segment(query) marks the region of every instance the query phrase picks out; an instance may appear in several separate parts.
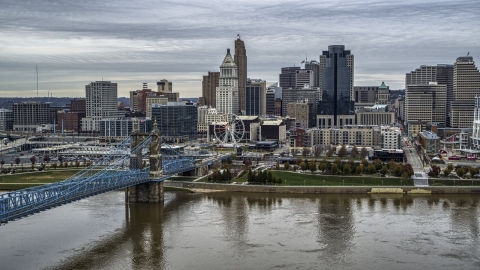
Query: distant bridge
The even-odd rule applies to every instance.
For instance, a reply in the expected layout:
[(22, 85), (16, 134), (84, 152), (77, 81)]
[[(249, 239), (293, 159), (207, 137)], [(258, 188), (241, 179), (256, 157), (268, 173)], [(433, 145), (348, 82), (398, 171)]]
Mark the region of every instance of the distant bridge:
[[(195, 162), (192, 157), (187, 157), (177, 153), (161, 156), (161, 136), (155, 126), (154, 131), (150, 133), (135, 133), (115, 147), (111, 147), (110, 152), (88, 167), (65, 180), (60, 182), (14, 191), (0, 195), (0, 224), (31, 215), (55, 207), (91, 196), (119, 189), (127, 188), (127, 199), (131, 202), (156, 202), (163, 201), (163, 189), (162, 182), (173, 175), (189, 171), (198, 170), (209, 165), (214, 161), (227, 159), (231, 155), (224, 155), (217, 158), (212, 158)], [(149, 148), (150, 155), (148, 164), (143, 161), (142, 149)], [(117, 153), (123, 153), (120, 157)]]

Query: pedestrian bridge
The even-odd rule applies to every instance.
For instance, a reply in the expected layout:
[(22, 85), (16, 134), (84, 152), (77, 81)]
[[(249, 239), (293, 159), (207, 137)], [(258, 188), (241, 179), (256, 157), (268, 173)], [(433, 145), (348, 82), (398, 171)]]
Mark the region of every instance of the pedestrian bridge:
[[(60, 182), (14, 191), (0, 195), (0, 224), (2, 224), (55, 207), (88, 197), (119, 189), (128, 188), (134, 190), (140, 185), (154, 183), (159, 184), (173, 175), (202, 168), (211, 164), (212, 160), (197, 162), (191, 157), (187, 157), (177, 153), (172, 152), (168, 155), (162, 156), (160, 148), (161, 137), (156, 128), (152, 133), (134, 134), (115, 147), (111, 148), (107, 154), (91, 165), (65, 180)], [(142, 152), (143, 148), (148, 148), (150, 153), (149, 164), (142, 160)], [(230, 155), (224, 155), (217, 159), (226, 159)], [(163, 185), (160, 190), (163, 201)], [(125, 153), (119, 157), (118, 152)]]

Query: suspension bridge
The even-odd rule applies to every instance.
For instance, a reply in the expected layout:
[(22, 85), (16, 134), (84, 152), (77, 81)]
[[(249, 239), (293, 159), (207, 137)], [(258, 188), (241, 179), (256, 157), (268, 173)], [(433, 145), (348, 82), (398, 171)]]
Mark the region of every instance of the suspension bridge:
[[(163, 181), (174, 175), (190, 171), (197, 171), (212, 164), (213, 160), (225, 160), (229, 155), (220, 156), (214, 159), (196, 161), (192, 158), (170, 150), (168, 154), (162, 155), (161, 148), (161, 135), (157, 128), (155, 122), (153, 131), (149, 133), (136, 132), (116, 146), (111, 148), (106, 155), (91, 165), (65, 180), (60, 182), (0, 194), (0, 225), (18, 219), (55, 207), (95, 195), (126, 188), (126, 203), (145, 202), (153, 203), (163, 201)], [(144, 161), (144, 156), (149, 153), (149, 162)]]

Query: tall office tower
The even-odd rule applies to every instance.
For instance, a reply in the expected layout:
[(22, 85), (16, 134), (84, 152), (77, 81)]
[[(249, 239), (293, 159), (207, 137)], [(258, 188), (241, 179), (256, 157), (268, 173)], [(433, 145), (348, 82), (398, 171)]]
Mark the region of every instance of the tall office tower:
[(235, 50), (234, 61), (237, 67), (238, 77), (238, 90), (239, 110), (245, 112), (246, 108), (245, 88), (247, 83), (247, 59), (245, 45), (243, 41), (241, 40), (239, 34), (238, 37), (235, 41)]
[(446, 93), (447, 89), (446, 85), (440, 85), (434, 82), (426, 85), (407, 85), (407, 88), (405, 92), (405, 121), (423, 121), (432, 124), (437, 124), (444, 125), (446, 121)]
[(295, 84), (295, 88), (308, 88), (313, 87), (314, 79), (314, 74), (312, 70), (300, 69), (301, 70), (296, 70)]
[(85, 86), (86, 92), (86, 117), (82, 119), (82, 131), (99, 131), (99, 121), (104, 118), (124, 117), (124, 112), (118, 110), (117, 83), (113, 83), (109, 81), (95, 81)]
[(219, 88), (219, 80), (220, 72), (210, 72), (209, 70), (208, 75), (204, 76), (203, 75), (202, 86), (202, 96), (199, 101), (200, 106), (206, 106), (214, 108), (216, 107), (216, 90), (218, 86)]
[(45, 124), (53, 124), (56, 118), (56, 110), (52, 110), (50, 104), (46, 103), (42, 103), (39, 101), (24, 101), (20, 103), (14, 103), (12, 107), (13, 115), (13, 130), (20, 131), (36, 131), (38, 126)]
[(216, 109), (220, 112), (225, 113), (229, 113), (238, 114), (239, 109), (238, 105), (238, 82), (237, 67), (230, 53), (230, 49), (227, 49), (227, 53), (220, 67), (219, 85), (216, 89)]
[(158, 124), (158, 128), (162, 135), (162, 140), (174, 142), (183, 142), (196, 139), (197, 135), (198, 113), (196, 104), (189, 102), (168, 102), (167, 105), (156, 104), (152, 105), (152, 117), (156, 119)]
[[(353, 85), (354, 65), (354, 57), (349, 50), (345, 50), (345, 45), (329, 45), (328, 51), (324, 51), (320, 58), (320, 68), (322, 69), (321, 90), (321, 94), (317, 109), (317, 116), (318, 122), (317, 126), (322, 128), (339, 127), (345, 125), (353, 125), (355, 120), (354, 101), (354, 89)], [(322, 63), (326, 66), (322, 68)]]
[[(163, 80), (157, 82), (157, 91), (159, 92), (172, 93), (173, 89), (172, 83), (165, 79), (161, 79)], [(145, 86), (144, 89), (146, 89)]]
[(299, 68), (301, 67), (283, 67), (285, 68), (281, 68), (281, 74), (279, 74), (279, 87), (281, 87), (285, 89), (292, 88), (296, 88), (296, 71), (301, 69)]
[(266, 91), (266, 115), (274, 115), (274, 109), (275, 93), (275, 89), (273, 89), (269, 87)]
[[(247, 79), (246, 91), (245, 92), (246, 100), (245, 98), (246, 104), (246, 115), (253, 116), (261, 116), (266, 115), (266, 82), (262, 80)], [(273, 106), (273, 99), (272, 104)]]
[(305, 62), (305, 69), (307, 70), (311, 70), (313, 74), (313, 82), (311, 86), (314, 87), (320, 87), (319, 84), (320, 80), (319, 77), (321, 76), (320, 71), (320, 64), (318, 61), (314, 60), (310, 61)]
[(130, 91), (130, 108), (136, 111), (137, 109), (138, 111), (138, 90), (133, 90), (135, 91)]
[(474, 149), (480, 150), (480, 96), (476, 96), (475, 98), (474, 105), (474, 113), (473, 130), (471, 138), (472, 141), (472, 145)]
[(4, 131), (13, 130), (13, 111), (11, 110), (6, 109), (2, 108), (1, 110), (0, 108), (0, 131)]
[[(451, 108), (451, 104), (454, 99), (453, 96), (453, 65), (438, 64), (437, 66), (429, 66), (423, 65), (419, 68), (411, 72), (406, 74), (405, 87), (406, 89), (408, 84), (415, 85), (425, 85), (431, 82), (435, 82), (440, 85), (446, 85), (447, 89), (446, 113), (450, 116)], [(447, 126), (448, 124), (448, 115), (447, 117)]]
[(480, 95), (480, 73), (476, 67), (472, 56), (467, 56), (465, 57), (458, 57), (454, 65), (453, 94), (454, 101), (452, 101), (451, 116), (451, 126), (457, 128), (471, 128), (474, 119), (473, 115), (474, 109), (474, 100), (476, 96)]
[(387, 87), (383, 81), (382, 84), (378, 87), (378, 91), (375, 102), (376, 104), (385, 105), (389, 105), (390, 103), (390, 91), (388, 85)]

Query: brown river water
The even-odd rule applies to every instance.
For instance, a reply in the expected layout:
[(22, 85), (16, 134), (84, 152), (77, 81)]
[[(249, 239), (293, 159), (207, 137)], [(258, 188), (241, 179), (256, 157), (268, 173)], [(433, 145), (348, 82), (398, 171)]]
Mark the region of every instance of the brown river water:
[(124, 204), (124, 192), (110, 192), (66, 205), (0, 226), (0, 269), (364, 269), (480, 269), (480, 195), (439, 195), (421, 196), (399, 195), (301, 195), (215, 192), (209, 193), (165, 192), (165, 204)]

